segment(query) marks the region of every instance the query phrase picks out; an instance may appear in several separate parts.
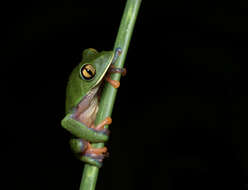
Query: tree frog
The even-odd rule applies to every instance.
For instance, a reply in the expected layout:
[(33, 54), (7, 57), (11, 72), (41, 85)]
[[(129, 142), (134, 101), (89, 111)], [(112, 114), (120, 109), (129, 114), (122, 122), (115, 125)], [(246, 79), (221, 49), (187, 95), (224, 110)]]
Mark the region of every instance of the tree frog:
[(70, 144), (72, 149), (81, 160), (94, 165), (100, 167), (103, 159), (107, 153), (107, 148), (93, 148), (90, 143), (104, 142), (108, 140), (108, 135), (109, 131), (103, 126), (111, 124), (112, 120), (109, 116), (105, 119), (97, 125), (95, 125), (95, 121), (98, 110), (98, 104), (100, 100), (102, 88), (105, 81), (109, 82), (114, 88), (118, 88), (120, 84), (119, 81), (112, 80), (110, 76), (113, 73), (120, 73), (125, 76), (126, 70), (122, 68), (113, 67), (122, 50), (118, 48), (114, 51), (105, 51), (99, 52), (94, 49), (90, 48), (83, 51), (83, 59), (74, 69), (70, 75), (66, 91), (66, 115), (61, 122), (62, 126), (77, 138), (71, 139)]

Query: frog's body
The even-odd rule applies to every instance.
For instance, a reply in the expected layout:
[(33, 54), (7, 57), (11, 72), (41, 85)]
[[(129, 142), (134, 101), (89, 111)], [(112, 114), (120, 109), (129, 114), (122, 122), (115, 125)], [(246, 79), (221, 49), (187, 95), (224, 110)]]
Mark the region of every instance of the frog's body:
[(104, 79), (111, 83), (114, 87), (118, 87), (118, 82), (110, 79), (110, 73), (116, 72), (116, 68), (111, 72), (112, 64), (117, 58), (116, 54), (112, 51), (104, 51), (100, 53), (93, 49), (86, 49), (83, 53), (83, 59), (73, 70), (69, 78), (66, 93), (66, 115), (61, 124), (66, 129), (79, 139), (75, 139), (71, 140), (72, 149), (80, 156), (80, 159), (94, 165), (101, 167), (101, 162), (107, 150), (106, 148), (92, 148), (89, 142), (104, 142), (108, 140), (108, 131), (103, 126), (108, 125), (113, 121), (108, 117), (95, 127), (95, 121), (98, 110), (98, 104), (100, 93), (99, 94)]

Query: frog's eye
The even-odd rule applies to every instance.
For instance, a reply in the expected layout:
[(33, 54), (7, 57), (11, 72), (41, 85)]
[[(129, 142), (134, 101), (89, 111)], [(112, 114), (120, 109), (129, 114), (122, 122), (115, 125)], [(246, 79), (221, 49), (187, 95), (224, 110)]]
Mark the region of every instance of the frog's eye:
[(95, 76), (96, 72), (95, 68), (91, 65), (89, 64), (85, 64), (81, 69), (81, 73), (82, 77), (86, 80), (90, 80), (91, 79)]

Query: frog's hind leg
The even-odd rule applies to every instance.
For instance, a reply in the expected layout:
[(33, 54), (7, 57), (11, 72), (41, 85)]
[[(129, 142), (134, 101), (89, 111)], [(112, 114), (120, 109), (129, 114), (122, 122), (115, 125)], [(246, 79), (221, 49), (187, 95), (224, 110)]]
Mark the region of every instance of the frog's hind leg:
[(71, 139), (70, 142), (71, 148), (80, 160), (92, 165), (94, 165), (97, 167), (101, 167), (103, 159), (107, 156), (108, 156), (107, 149), (106, 147), (100, 148), (93, 148), (89, 142), (82, 139), (78, 139), (74, 138), (75, 139)]
[[(104, 129), (104, 127), (99, 127), (97, 126), (95, 130), (94, 126), (92, 126), (90, 128), (85, 125), (81, 122), (75, 119), (71, 114), (67, 114), (65, 118), (63, 119), (61, 123), (63, 127), (73, 134), (75, 136), (79, 138), (84, 139), (90, 142), (104, 142), (108, 140), (107, 129)], [(110, 124), (110, 122), (106, 122), (105, 119), (102, 123), (106, 125)]]

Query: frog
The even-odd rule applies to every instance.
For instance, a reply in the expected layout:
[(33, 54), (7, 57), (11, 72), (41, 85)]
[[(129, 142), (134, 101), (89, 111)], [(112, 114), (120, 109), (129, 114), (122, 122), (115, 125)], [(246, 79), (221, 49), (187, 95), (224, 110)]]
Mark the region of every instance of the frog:
[(106, 81), (114, 88), (118, 88), (120, 85), (119, 81), (111, 79), (111, 74), (116, 73), (120, 73), (123, 77), (126, 73), (126, 68), (116, 68), (114, 65), (121, 53), (121, 47), (111, 51), (103, 51), (99, 52), (91, 47), (83, 51), (82, 56), (82, 60), (72, 71), (69, 77), (66, 89), (65, 115), (60, 124), (75, 137), (70, 140), (71, 149), (80, 160), (97, 167), (101, 167), (103, 159), (108, 156), (107, 147), (99, 148), (94, 148), (91, 143), (105, 143), (109, 138), (109, 130), (104, 126), (112, 124), (112, 117), (107, 117), (96, 126), (95, 120), (99, 109), (99, 103), (101, 100), (101, 94)]

